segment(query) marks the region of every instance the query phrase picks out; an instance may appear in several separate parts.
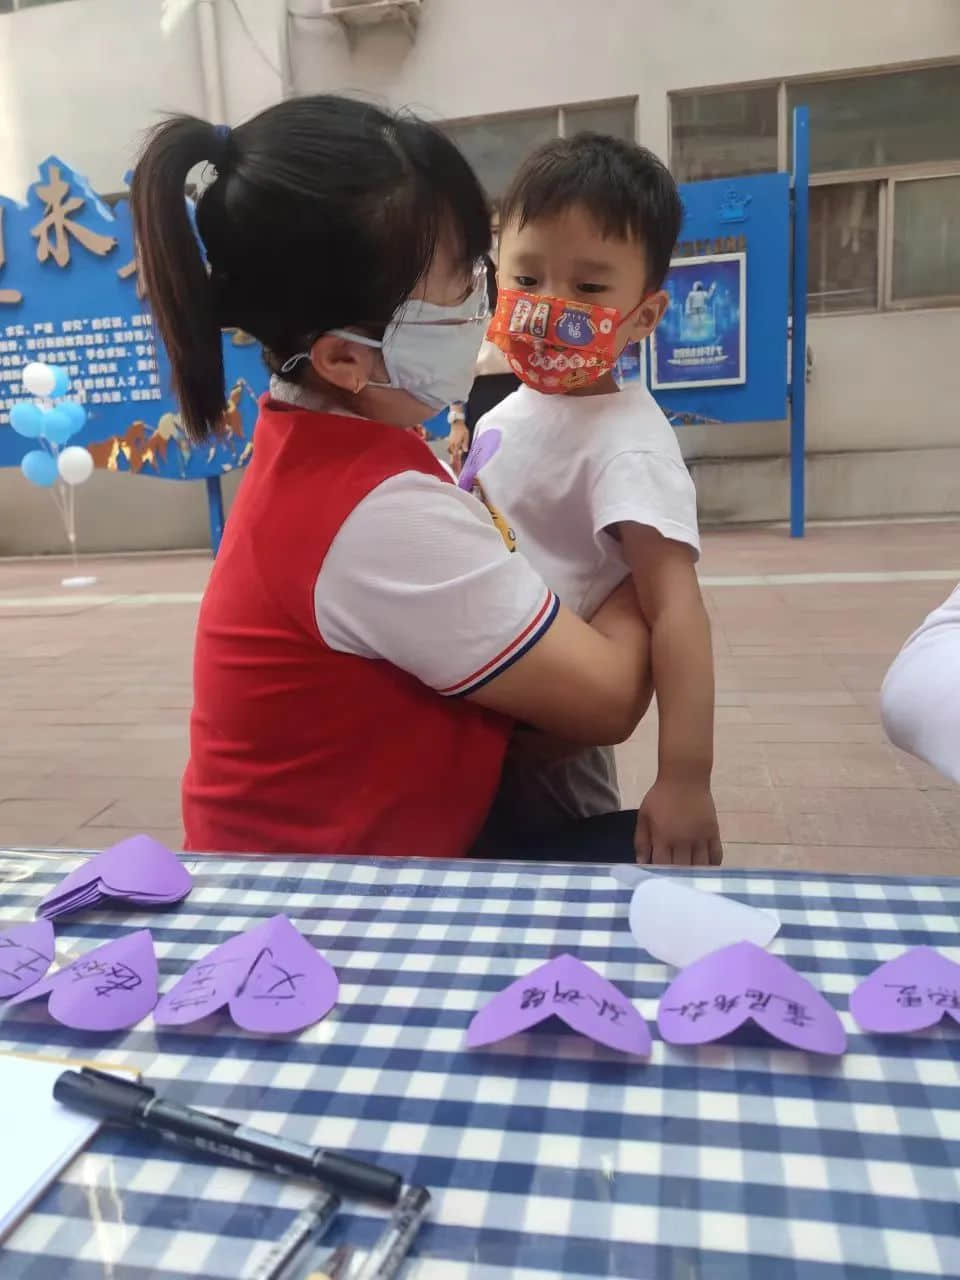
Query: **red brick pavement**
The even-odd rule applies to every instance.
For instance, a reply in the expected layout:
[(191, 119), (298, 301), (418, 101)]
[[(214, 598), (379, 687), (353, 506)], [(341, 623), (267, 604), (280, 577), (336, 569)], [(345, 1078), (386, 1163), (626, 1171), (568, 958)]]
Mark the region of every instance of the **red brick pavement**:
[[(960, 578), (960, 524), (917, 524), (821, 527), (797, 544), (779, 530), (721, 532), (706, 536), (702, 569), (714, 628), (718, 692), (716, 794), (730, 864), (901, 873), (960, 872), (960, 791), (886, 744), (877, 716), (878, 689), (887, 664), (905, 636)], [(198, 597), (209, 569), (209, 558), (201, 555), (99, 560), (86, 569), (99, 577), (96, 586), (68, 593), (59, 586), (69, 566), (54, 561), (0, 562), (0, 844), (101, 848), (139, 829), (177, 846), (181, 839), (177, 782), (185, 760), (192, 635)], [(652, 778), (657, 728), (652, 718), (619, 753), (625, 802), (637, 803)], [(836, 576), (851, 573), (887, 575), (883, 581), (845, 581)], [(805, 583), (797, 574), (826, 578)]]

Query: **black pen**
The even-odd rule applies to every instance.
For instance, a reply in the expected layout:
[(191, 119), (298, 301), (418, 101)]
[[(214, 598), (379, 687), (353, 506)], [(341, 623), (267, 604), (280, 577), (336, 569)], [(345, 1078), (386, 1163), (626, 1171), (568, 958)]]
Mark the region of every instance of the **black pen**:
[(400, 1176), (374, 1165), (236, 1123), (159, 1097), (151, 1087), (86, 1067), (80, 1071), (66, 1070), (55, 1081), (53, 1095), (62, 1104), (110, 1122), (131, 1125), (202, 1152), (220, 1155), (243, 1165), (316, 1180), (346, 1194), (396, 1203), (403, 1184)]

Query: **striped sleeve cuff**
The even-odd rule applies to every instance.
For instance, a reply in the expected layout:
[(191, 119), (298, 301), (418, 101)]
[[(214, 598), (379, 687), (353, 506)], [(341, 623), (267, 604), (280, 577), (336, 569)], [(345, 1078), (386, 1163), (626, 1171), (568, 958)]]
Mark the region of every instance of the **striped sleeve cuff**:
[(500, 675), (529, 651), (543, 636), (556, 618), (559, 607), (559, 601), (555, 594), (548, 590), (535, 616), (512, 642), (480, 668), (459, 682), (439, 691), (443, 696), (462, 697), (473, 693)]

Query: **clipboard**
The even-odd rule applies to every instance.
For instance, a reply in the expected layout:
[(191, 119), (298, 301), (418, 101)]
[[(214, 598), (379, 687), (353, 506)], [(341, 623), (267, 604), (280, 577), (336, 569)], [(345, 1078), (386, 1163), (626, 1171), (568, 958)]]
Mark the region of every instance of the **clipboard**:
[(53, 1098), (53, 1083), (63, 1070), (84, 1065), (93, 1065), (139, 1078), (139, 1072), (131, 1067), (101, 1062), (82, 1063), (49, 1056), (0, 1051), (0, 1132), (3, 1136), (4, 1156), (0, 1164), (0, 1242), (9, 1233), (90, 1140), (100, 1127), (100, 1120), (65, 1108)]

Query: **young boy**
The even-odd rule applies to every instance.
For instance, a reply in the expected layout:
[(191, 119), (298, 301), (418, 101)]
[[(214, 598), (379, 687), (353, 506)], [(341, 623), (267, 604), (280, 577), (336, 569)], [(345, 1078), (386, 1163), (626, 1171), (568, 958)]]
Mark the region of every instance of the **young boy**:
[[(497, 307), (489, 334), (524, 385), (481, 419), (460, 484), (473, 487), (564, 603), (586, 619), (630, 573), (651, 632), (652, 671), (660, 718), (658, 776), (639, 809), (635, 841), (637, 860), (661, 863), (720, 863), (722, 851), (710, 785), (713, 754), (714, 682), (710, 630), (695, 571), (699, 550), (695, 491), (671, 427), (645, 387), (637, 383), (620, 392), (612, 368), (626, 344), (644, 339), (654, 330), (669, 302), (663, 287), (683, 213), (674, 180), (659, 160), (644, 148), (601, 135), (585, 134), (543, 145), (521, 168), (502, 204)], [(612, 747), (585, 752), (537, 743), (521, 730), (508, 761), (494, 814), (500, 822), (529, 831), (620, 808)]]

